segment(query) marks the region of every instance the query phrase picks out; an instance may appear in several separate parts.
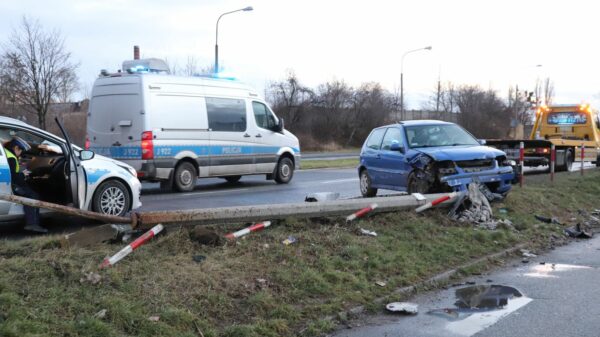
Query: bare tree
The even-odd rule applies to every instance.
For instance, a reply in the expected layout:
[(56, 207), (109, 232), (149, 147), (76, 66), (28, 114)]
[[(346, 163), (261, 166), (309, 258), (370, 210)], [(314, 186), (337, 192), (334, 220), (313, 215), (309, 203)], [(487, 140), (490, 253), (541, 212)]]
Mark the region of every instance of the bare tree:
[(511, 111), (498, 96), (496, 92), (491, 90), (485, 91), (477, 86), (469, 85), (465, 85), (458, 88), (455, 93), (455, 100), (460, 113), (459, 116), (459, 123), (476, 136), (480, 138), (492, 138), (503, 137), (508, 132)]
[(13, 97), (15, 103), (34, 110), (37, 115), (39, 127), (46, 129), (46, 117), (49, 106), (53, 101), (58, 101), (62, 97), (69, 97), (77, 87), (77, 77), (75, 70), (79, 66), (71, 61), (71, 53), (66, 51), (64, 39), (59, 31), (46, 32), (38, 21), (32, 21), (23, 16), (21, 24), (18, 28), (14, 29), (3, 49), (1, 57), (2, 67), (0, 71), (0, 77), (2, 77), (3, 87), (9, 97)]
[[(515, 120), (524, 125), (530, 124), (532, 119), (532, 111), (531, 107), (534, 102), (528, 101), (529, 93), (525, 91), (519, 91), (518, 85), (514, 87), (510, 86), (508, 93), (508, 104), (507, 108), (512, 114), (512, 118), (517, 119)], [(538, 90), (537, 84), (533, 94), (536, 94)]]
[(438, 81), (435, 88), (430, 96), (428, 101), (424, 103), (422, 108), (426, 110), (434, 111), (444, 113), (452, 113), (456, 112), (457, 108), (455, 99), (456, 99), (455, 91), (456, 91), (454, 84), (451, 82), (442, 83)]
[(273, 82), (269, 87), (269, 98), (278, 114), (280, 114), (291, 125), (296, 125), (302, 120), (303, 116), (313, 100), (314, 95), (313, 91), (303, 86), (299, 81), (293, 71), (289, 70), (287, 76), (286, 80), (278, 82)]
[(550, 78), (546, 78), (544, 82), (544, 94), (543, 92), (544, 98), (544, 103), (548, 105), (552, 104), (554, 96), (554, 85)]

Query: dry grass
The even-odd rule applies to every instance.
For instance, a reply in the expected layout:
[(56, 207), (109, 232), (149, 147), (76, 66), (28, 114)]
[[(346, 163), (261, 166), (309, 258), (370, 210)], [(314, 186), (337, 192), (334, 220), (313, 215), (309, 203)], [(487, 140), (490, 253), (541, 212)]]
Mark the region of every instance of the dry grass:
[[(97, 266), (105, 256), (115, 253), (122, 245), (100, 245), (92, 249), (59, 249), (56, 236), (1, 243), (0, 251), (0, 336), (52, 335), (71, 336), (313, 336), (332, 330), (335, 324), (322, 318), (356, 305), (370, 305), (373, 299), (390, 294), (394, 288), (409, 285), (477, 257), (524, 242), (547, 245), (553, 235), (562, 236), (560, 226), (534, 222), (533, 213), (558, 216), (567, 220), (579, 208), (590, 209), (598, 206), (595, 200), (600, 191), (600, 173), (592, 172), (583, 180), (575, 175), (560, 175), (554, 189), (538, 183), (513, 192), (505, 203), (496, 206), (509, 208), (507, 217), (518, 223), (519, 231), (502, 230), (484, 231), (450, 222), (442, 212), (432, 211), (425, 216), (404, 212), (373, 216), (350, 226), (334, 220), (322, 222), (288, 219), (260, 233), (254, 233), (236, 242), (217, 247), (202, 246), (190, 240), (188, 230), (172, 230), (158, 237), (110, 269), (98, 272), (102, 278), (98, 285), (80, 281), (88, 272), (97, 272)], [(376, 231), (379, 237), (368, 237), (355, 234), (359, 226)], [(289, 235), (296, 236), (297, 243), (287, 246), (280, 243)], [(193, 255), (203, 255), (207, 258), (199, 264), (192, 260)], [(103, 318), (93, 316), (104, 308), (107, 312)], [(376, 280), (388, 282), (385, 288), (375, 285)], [(159, 322), (148, 321), (149, 316), (160, 316)], [(217, 229), (223, 234), (233, 227)]]

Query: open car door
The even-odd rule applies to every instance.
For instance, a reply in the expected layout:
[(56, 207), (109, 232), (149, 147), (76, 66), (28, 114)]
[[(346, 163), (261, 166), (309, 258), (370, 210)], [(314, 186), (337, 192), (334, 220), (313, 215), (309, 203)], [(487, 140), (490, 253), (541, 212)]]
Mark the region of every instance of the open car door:
[(65, 155), (67, 163), (69, 164), (66, 169), (67, 170), (68, 184), (67, 188), (70, 188), (73, 203), (73, 207), (80, 208), (84, 208), (86, 198), (87, 188), (85, 171), (76, 153), (76, 151), (73, 147), (69, 137), (63, 126), (56, 117), (55, 120), (59, 127), (65, 139), (67, 147)]

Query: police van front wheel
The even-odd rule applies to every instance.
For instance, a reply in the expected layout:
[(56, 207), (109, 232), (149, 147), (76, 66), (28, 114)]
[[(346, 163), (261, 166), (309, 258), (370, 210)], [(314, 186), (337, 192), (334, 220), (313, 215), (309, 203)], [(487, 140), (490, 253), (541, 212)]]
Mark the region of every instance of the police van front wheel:
[(294, 171), (294, 164), (290, 158), (284, 157), (280, 159), (276, 168), (274, 179), (277, 183), (282, 184), (286, 184), (292, 179)]
[(193, 190), (196, 184), (197, 178), (196, 168), (192, 164), (188, 162), (181, 162), (176, 168), (174, 174), (173, 184), (175, 189), (180, 192), (188, 192)]

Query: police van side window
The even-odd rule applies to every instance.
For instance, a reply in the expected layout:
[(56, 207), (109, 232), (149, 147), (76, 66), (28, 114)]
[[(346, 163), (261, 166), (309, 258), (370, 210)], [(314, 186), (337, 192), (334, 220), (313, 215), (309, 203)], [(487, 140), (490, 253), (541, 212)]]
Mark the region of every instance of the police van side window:
[(207, 97), (206, 102), (208, 120), (209, 128), (214, 131), (245, 132), (247, 124), (246, 113), (246, 102), (242, 99), (215, 98)]
[(276, 126), (276, 122), (274, 116), (264, 104), (257, 102), (252, 102), (255, 120), (258, 127), (266, 129), (271, 130)]

